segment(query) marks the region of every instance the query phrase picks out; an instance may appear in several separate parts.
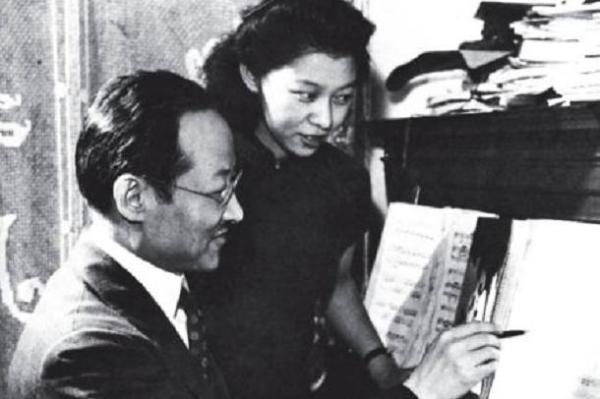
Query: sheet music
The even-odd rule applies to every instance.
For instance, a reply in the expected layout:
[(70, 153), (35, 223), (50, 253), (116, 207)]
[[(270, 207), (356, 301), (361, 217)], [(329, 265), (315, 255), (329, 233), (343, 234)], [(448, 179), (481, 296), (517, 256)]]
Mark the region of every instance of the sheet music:
[(478, 216), (487, 215), (480, 212), (448, 208), (443, 209), (399, 203), (392, 203), (389, 208), (365, 301), (367, 310), (380, 337), (392, 352), (397, 363), (403, 367), (412, 367), (420, 361), (428, 344), (442, 331), (453, 324), (473, 234)]

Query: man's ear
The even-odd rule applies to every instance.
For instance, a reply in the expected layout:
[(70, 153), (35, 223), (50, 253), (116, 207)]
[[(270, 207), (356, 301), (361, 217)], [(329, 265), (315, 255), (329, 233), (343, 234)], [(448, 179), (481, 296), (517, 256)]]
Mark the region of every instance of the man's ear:
[(130, 222), (143, 222), (150, 203), (152, 193), (148, 184), (143, 179), (131, 174), (123, 174), (116, 179), (113, 185), (113, 197), (117, 212), (125, 219)]
[(250, 71), (244, 64), (240, 64), (239, 69), (242, 80), (247, 88), (253, 93), (257, 93), (259, 90), (257, 79), (255, 77)]

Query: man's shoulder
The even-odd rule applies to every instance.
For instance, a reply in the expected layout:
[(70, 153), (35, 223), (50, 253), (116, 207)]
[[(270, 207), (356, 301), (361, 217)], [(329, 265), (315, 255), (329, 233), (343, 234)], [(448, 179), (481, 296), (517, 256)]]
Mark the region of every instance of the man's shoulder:
[(91, 286), (83, 277), (85, 268), (92, 267), (99, 262), (107, 262), (101, 254), (90, 255), (89, 249), (81, 248), (82, 243), (78, 243), (74, 249), (72, 258), (56, 270), (48, 280), (41, 298), (22, 333), (15, 354), (15, 359), (21, 356), (27, 357), (29, 352), (38, 358), (49, 351), (51, 347), (62, 341), (67, 337), (74, 338), (85, 338), (88, 334), (82, 332), (90, 330), (105, 331), (119, 334), (136, 335), (138, 331), (127, 318), (111, 305), (99, 297), (95, 287)]
[[(69, 333), (60, 336), (43, 350), (32, 357), (26, 354), (14, 359), (9, 375), (11, 390), (18, 397), (28, 397), (26, 393), (37, 390), (57, 394), (62, 393), (67, 397), (77, 391), (83, 396), (89, 394), (93, 396), (97, 394), (103, 397), (119, 397), (120, 385), (129, 384), (128, 389), (137, 392), (162, 381), (167, 381), (167, 368), (150, 341), (143, 338), (143, 336), (120, 330), (110, 330), (98, 327), (75, 329)], [(115, 396), (107, 394), (114, 391)]]
[[(124, 372), (132, 366), (155, 363), (151, 361), (151, 343), (122, 319), (113, 315), (107, 317), (107, 313), (94, 316), (88, 313), (78, 311), (75, 306), (53, 314), (37, 313), (25, 328), (18, 342), (9, 370), (9, 384), (15, 392), (26, 392), (32, 389), (39, 389), (41, 385), (50, 380), (55, 381), (68, 377), (88, 374), (115, 373)], [(45, 307), (41, 302), (40, 312), (46, 312), (50, 309)], [(20, 395), (14, 397), (28, 397)]]
[(73, 269), (71, 264), (66, 264), (57, 270), (48, 281), (44, 293), (24, 329), (18, 342), (14, 358), (24, 357), (26, 362), (30, 354), (34, 362), (61, 342), (72, 342), (76, 338), (80, 344), (90, 334), (85, 331), (104, 331), (119, 334), (134, 335), (138, 332), (129, 321), (115, 309), (97, 297), (92, 288), (82, 281)]
[[(105, 253), (93, 246), (86, 243), (82, 239), (75, 246), (68, 261), (56, 270), (47, 282), (44, 292), (34, 312), (31, 324), (43, 324), (48, 322), (57, 328), (64, 324), (70, 329), (77, 329), (81, 325), (88, 327), (107, 320), (114, 320), (110, 326), (121, 320), (126, 320), (110, 304), (100, 298), (94, 281), (86, 276), (88, 270), (98, 266), (111, 267), (114, 263)], [(109, 284), (108, 279), (105, 279), (104, 284)]]
[(47, 373), (50, 366), (56, 366), (58, 362), (72, 364), (80, 363), (81, 368), (85, 363), (92, 367), (109, 367), (115, 370), (126, 367), (137, 362), (138, 366), (147, 365), (143, 360), (148, 361), (153, 355), (155, 346), (153, 342), (133, 329), (116, 325), (111, 326), (107, 325), (92, 325), (87, 327), (81, 327), (61, 336), (49, 345), (45, 353), (43, 361), (44, 369)]

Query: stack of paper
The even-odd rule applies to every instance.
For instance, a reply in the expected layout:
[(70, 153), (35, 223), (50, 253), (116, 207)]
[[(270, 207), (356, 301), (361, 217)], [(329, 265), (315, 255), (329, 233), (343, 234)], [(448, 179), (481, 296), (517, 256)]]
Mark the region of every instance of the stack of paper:
[(548, 102), (550, 104), (600, 100), (600, 3), (593, 4), (567, 5), (553, 7), (547, 6), (535, 6), (525, 19), (510, 24), (516, 34), (523, 38), (518, 57), (507, 66), (491, 74), (487, 83), (497, 89), (497, 95), (504, 99), (500, 102), (510, 106), (513, 99), (521, 95), (536, 95), (551, 89), (558, 94)]

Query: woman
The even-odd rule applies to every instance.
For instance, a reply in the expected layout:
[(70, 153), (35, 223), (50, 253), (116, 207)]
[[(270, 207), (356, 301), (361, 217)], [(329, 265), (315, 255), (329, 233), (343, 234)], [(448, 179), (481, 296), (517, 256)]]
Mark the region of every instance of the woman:
[(326, 142), (327, 137), (347, 124), (358, 86), (367, 79), (369, 58), (366, 47), (375, 27), (344, 0), (267, 0), (246, 12), (239, 27), (217, 46), (207, 60), (204, 69), (206, 89), (220, 100), (220, 110), (235, 130), (238, 162), (245, 172), (238, 188), (238, 196), (245, 213), (245, 219), (233, 232), (223, 254), (223, 263), (214, 277), (221, 281), (207, 286), (220, 288), (206, 299), (209, 324), (209, 344), (223, 370), (234, 398), (299, 398), (308, 396), (307, 357), (311, 347), (314, 310), (317, 303), (323, 303), (328, 322), (359, 356), (368, 355), (367, 370), (381, 388), (398, 381), (398, 371), (385, 350), (368, 318), (350, 274), (355, 244), (365, 230), (367, 213), (370, 205), (367, 173), (347, 156)]

